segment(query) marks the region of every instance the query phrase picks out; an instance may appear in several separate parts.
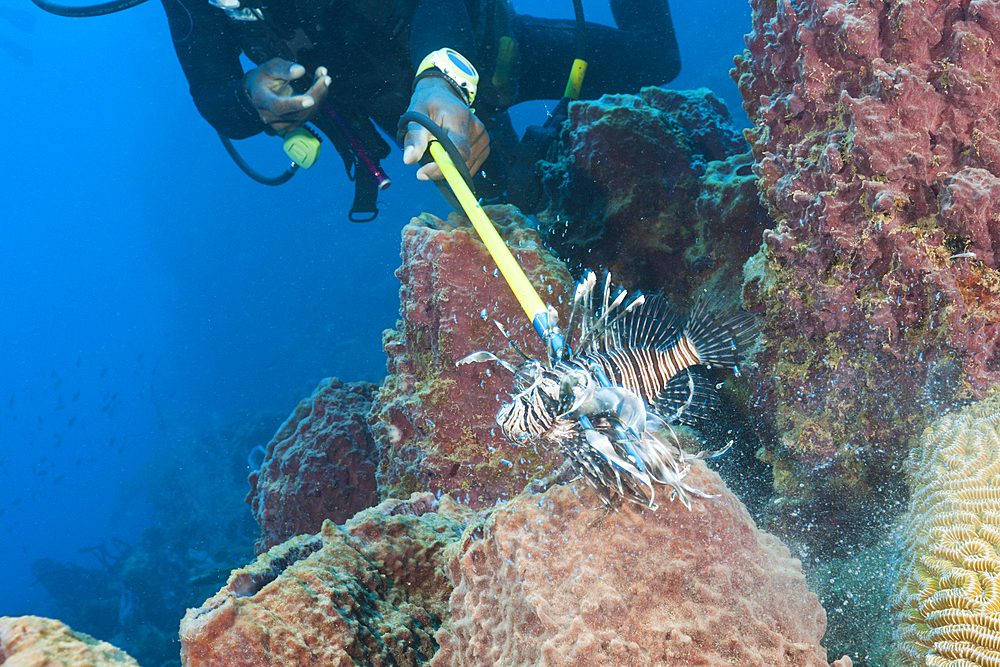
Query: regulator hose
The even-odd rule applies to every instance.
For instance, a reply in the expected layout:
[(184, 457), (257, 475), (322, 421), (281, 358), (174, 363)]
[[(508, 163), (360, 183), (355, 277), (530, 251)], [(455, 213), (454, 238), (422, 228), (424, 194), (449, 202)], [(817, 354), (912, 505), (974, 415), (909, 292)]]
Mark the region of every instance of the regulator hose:
[(74, 18), (100, 16), (119, 12), (146, 2), (148, 0), (113, 0), (109, 2), (83, 6), (76, 6), (62, 5), (45, 0), (31, 0), (35, 5), (47, 12), (61, 16)]
[(265, 185), (274, 186), (280, 185), (288, 181), (297, 171), (299, 167), (298, 163), (293, 162), (285, 172), (275, 177), (271, 177), (265, 176), (255, 171), (239, 154), (229, 138), (220, 133), (219, 134), (220, 139), (229, 155), (244, 173), (257, 182)]

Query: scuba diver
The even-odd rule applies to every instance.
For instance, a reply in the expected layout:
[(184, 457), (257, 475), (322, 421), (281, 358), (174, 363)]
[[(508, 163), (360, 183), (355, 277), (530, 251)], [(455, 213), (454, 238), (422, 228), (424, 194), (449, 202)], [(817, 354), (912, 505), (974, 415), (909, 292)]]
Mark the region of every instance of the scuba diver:
[[(318, 113), (325, 103), (336, 111), (335, 118), (379, 161), (391, 153), (372, 121), (391, 137), (397, 135), (397, 121), (405, 111), (420, 111), (447, 132), (477, 179), (478, 194), (488, 200), (502, 194), (506, 184), (506, 166), (512, 162), (518, 144), (506, 109), (524, 100), (559, 99), (575, 52), (578, 25), (572, 20), (544, 19), (513, 13), (505, 0), (231, 0), (162, 0), (178, 56), (199, 112), (220, 134), (237, 140), (262, 132), (283, 134), (310, 120), (334, 142), (358, 184), (359, 196), (364, 188), (374, 204), (375, 190), (364, 170), (355, 168), (351, 154), (327, 114)], [(617, 29), (588, 22), (584, 39), (590, 64), (580, 97), (592, 99), (606, 92), (637, 92), (642, 86), (667, 84), (680, 70), (679, 53), (666, 0), (610, 0)], [(430, 136), (426, 129), (412, 122), (401, 137), (406, 165), (421, 160)], [(432, 161), (418, 169), (418, 179), (441, 179), (441, 172)], [(241, 53), (258, 66), (245, 73), (240, 61)]]
[[(514, 13), (506, 0), (162, 0), (177, 54), (198, 111), (217, 130), (237, 163), (256, 180), (273, 185), (288, 179), (295, 169), (276, 179), (261, 178), (239, 158), (228, 139), (243, 139), (262, 132), (287, 136), (308, 121), (324, 132), (343, 159), (356, 191), (350, 219), (364, 222), (377, 216), (377, 193), (389, 183), (377, 163), (391, 153), (375, 126), (402, 143), (404, 164), (422, 161), (431, 134), (416, 122), (397, 129), (397, 121), (408, 111), (419, 112), (443, 129), (458, 149), (475, 181), (477, 195), (487, 201), (511, 201), (530, 214), (540, 208), (541, 187), (534, 170), (565, 117), (566, 98), (542, 131), (520, 145), (506, 110), (521, 101), (559, 98), (574, 58), (582, 59), (583, 44), (590, 65), (577, 97), (591, 100), (605, 93), (636, 93), (641, 87), (666, 84), (679, 73), (680, 60), (667, 0), (610, 0), (617, 28), (584, 22), (580, 0), (574, 0), (577, 21), (540, 18)], [(68, 7), (49, 0), (32, 0), (40, 8), (66, 16), (93, 16), (123, 10), (146, 0), (115, 0), (87, 7)], [(417, 171), (418, 179), (441, 179), (441, 171), (430, 161)], [(508, 178), (508, 166), (520, 169), (519, 178)], [(243, 55), (256, 66), (244, 72)]]

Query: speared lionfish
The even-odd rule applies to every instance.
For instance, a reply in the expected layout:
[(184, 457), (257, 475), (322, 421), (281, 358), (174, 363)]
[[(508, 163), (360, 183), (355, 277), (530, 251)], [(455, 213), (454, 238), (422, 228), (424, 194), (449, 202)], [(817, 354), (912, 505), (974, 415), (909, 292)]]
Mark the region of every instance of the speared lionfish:
[[(555, 444), (609, 506), (623, 498), (656, 509), (654, 483), (672, 486), (671, 500), (675, 494), (690, 509), (689, 494), (711, 497), (683, 482), (692, 460), (716, 457), (728, 450), (690, 454), (682, 450), (670, 423), (696, 424), (710, 415), (720, 402), (711, 380), (695, 367), (718, 365), (732, 368), (738, 374), (737, 357), (757, 335), (753, 316), (743, 313), (727, 316), (714, 311), (710, 299), (700, 296), (686, 319), (661, 296), (638, 295), (627, 302), (625, 290), (612, 299), (610, 273), (605, 279), (602, 302), (595, 304), (596, 277), (591, 271), (577, 287), (565, 337), (566, 344), (559, 349), (549, 345), (549, 357), (543, 362), (532, 359), (515, 347), (525, 361), (517, 367), (485, 351), (473, 353), (457, 363), (493, 361), (514, 373), (514, 396), (499, 410), (496, 420), (507, 437), (520, 444)], [(500, 322), (495, 323), (510, 341)]]

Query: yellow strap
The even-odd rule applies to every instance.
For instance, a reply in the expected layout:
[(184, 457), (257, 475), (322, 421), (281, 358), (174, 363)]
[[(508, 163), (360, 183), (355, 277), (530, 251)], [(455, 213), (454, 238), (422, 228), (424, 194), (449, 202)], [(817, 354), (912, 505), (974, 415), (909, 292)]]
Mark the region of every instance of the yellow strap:
[(522, 270), (471, 192), (445, 150), (438, 141), (431, 141), (429, 148), (432, 156), (441, 169), (449, 185), (458, 199), (477, 232), (490, 253), (532, 324), (543, 319), (547, 321), (547, 309)]

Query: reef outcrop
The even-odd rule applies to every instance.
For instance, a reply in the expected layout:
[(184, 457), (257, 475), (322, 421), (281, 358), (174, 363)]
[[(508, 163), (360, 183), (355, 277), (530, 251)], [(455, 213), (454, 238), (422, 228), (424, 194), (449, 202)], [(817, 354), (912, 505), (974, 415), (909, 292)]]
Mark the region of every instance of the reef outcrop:
[(361, 512), (341, 526), (325, 521), (319, 534), (296, 537), (266, 552), (249, 566), (233, 571), (225, 587), (198, 609), (189, 609), (181, 624), (182, 661), (185, 667), (219, 667), (255, 665), (369, 667), (388, 665), (403, 667), (426, 664), (437, 648), (432, 635), (448, 615), (447, 603), (451, 588), (445, 573), (444, 547), (458, 538), (472, 513), (446, 497), (439, 502), (430, 494), (415, 494), (407, 501), (392, 499)]
[(470, 525), (449, 562), (449, 575), (455, 587), (450, 600), (450, 620), (436, 634), (440, 649), (430, 664), (434, 667), (617, 665), (653, 666), (706, 665), (826, 666), (825, 652), (820, 643), (827, 620), (816, 596), (808, 590), (799, 564), (777, 538), (758, 529), (742, 504), (724, 485), (718, 475), (697, 461), (687, 480), (717, 497), (696, 500), (690, 511), (675, 501), (653, 512), (629, 503), (614, 513), (598, 508), (595, 495), (581, 482), (553, 487), (543, 493), (527, 493), (493, 511), (485, 521)]
[(375, 475), (377, 467), (377, 449), (366, 420), (377, 386), (366, 382), (344, 383), (334, 378), (323, 379), (309, 398), (303, 399), (269, 442), (260, 468), (249, 475), (251, 490), (246, 498), (262, 531), (254, 549), (259, 554), (295, 535), (317, 533), (326, 518), (341, 524), (360, 511), (378, 503), (379, 498)]
[(725, 106), (710, 90), (678, 91), (647, 87), (637, 95), (606, 95), (597, 100), (575, 102), (569, 106), (569, 119), (547, 161), (541, 163), (543, 182), (550, 204), (537, 218), (543, 238), (572, 268), (585, 267), (600, 272), (610, 269), (617, 282), (631, 289), (666, 292), (679, 306), (688, 303), (695, 288), (707, 288), (737, 296), (742, 282), (742, 265), (759, 242), (760, 235), (770, 222), (759, 202), (747, 144), (734, 127)]
[(582, 481), (522, 494), (491, 509), (475, 511), (445, 496), (415, 494), (408, 500), (389, 499), (338, 526), (327, 520), (318, 535), (293, 537), (232, 574), (225, 587), (198, 609), (189, 610), (180, 627), (184, 667), (220, 667), (268, 664), (364, 666), (443, 667), (616, 664), (637, 666), (766, 664), (778, 667), (826, 667), (825, 652), (820, 644), (827, 618), (816, 596), (808, 590), (799, 564), (777, 538), (758, 529), (742, 504), (702, 462), (696, 462), (688, 479), (715, 497), (695, 500), (692, 510), (669, 500), (656, 513), (630, 504), (612, 513), (600, 507), (599, 499)]
[(759, 189), (775, 225), (746, 269), (743, 301), (760, 316), (765, 342), (753, 374), (753, 411), (768, 416), (772, 433), (766, 456), (771, 461), (781, 502), (772, 506), (774, 516), (824, 548), (885, 512), (885, 498), (903, 498), (902, 464), (908, 439), (952, 402), (979, 396), (1000, 377), (997, 343), (1000, 338), (1000, 227), (995, 223), (1000, 207), (1000, 100), (990, 74), (1000, 65), (1000, 10), (990, 2), (925, 2), (753, 0), (753, 30), (733, 72), (754, 127), (745, 133), (752, 146)]
[(34, 616), (10, 617), (2, 616), (0, 620), (0, 663), (6, 667), (47, 667), (51, 666), (70, 667), (139, 667), (138, 663), (125, 652), (106, 642), (97, 640), (83, 633), (75, 632), (60, 621)]
[(901, 553), (898, 576), (891, 602), (894, 628), (893, 665), (944, 667), (948, 665), (1000, 665), (1000, 463), (1000, 390), (993, 390), (986, 399), (955, 414), (944, 416), (927, 428), (906, 462), (906, 474), (912, 493), (906, 516), (901, 529)]
[[(402, 229), (402, 264), (399, 270), (401, 317), (396, 329), (383, 337), (389, 372), (374, 402), (369, 423), (380, 447), (379, 488), (384, 497), (407, 497), (418, 490), (447, 493), (475, 508), (513, 497), (534, 477), (546, 475), (563, 462), (560, 453), (509, 443), (495, 422), (495, 415), (511, 390), (511, 374), (491, 363), (475, 363), (456, 367), (456, 362), (474, 351), (487, 350), (518, 364), (522, 360), (493, 323), (500, 321), (517, 347), (533, 358), (545, 357), (538, 338), (491, 257), (466, 220), (453, 215), (447, 222), (425, 214)], [(573, 282), (562, 263), (552, 257), (517, 210), (508, 206), (489, 206), (484, 208), (543, 300), (561, 310), (563, 294)]]

